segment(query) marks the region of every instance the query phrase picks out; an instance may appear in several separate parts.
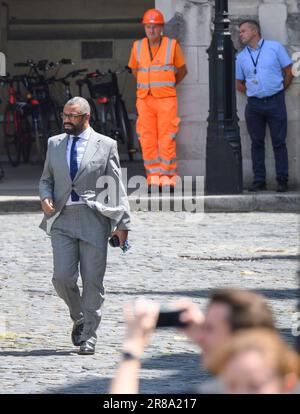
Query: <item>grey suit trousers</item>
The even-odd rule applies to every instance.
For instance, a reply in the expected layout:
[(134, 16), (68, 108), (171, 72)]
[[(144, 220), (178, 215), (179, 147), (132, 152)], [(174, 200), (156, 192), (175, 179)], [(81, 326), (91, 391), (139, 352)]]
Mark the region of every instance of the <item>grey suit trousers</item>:
[[(65, 302), (69, 308), (71, 319), (74, 321), (84, 318), (84, 329), (82, 335), (83, 342), (93, 336), (97, 337), (96, 332), (101, 319), (101, 307), (104, 301), (104, 294), (105, 292), (103, 282), (106, 267), (108, 239), (111, 230), (109, 219), (103, 216), (101, 217), (86, 205), (73, 205), (71, 206), (65, 206), (60, 215), (55, 221), (51, 230), (51, 239), (53, 251), (54, 272), (52, 281), (57, 293)], [(80, 274), (82, 281), (82, 294), (76, 282)]]

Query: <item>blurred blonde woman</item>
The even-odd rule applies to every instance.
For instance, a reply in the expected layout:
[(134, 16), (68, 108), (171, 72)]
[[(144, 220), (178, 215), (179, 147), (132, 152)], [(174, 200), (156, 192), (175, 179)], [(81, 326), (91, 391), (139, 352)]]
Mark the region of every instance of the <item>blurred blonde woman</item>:
[(289, 347), (281, 338), (277, 332), (265, 329), (252, 329), (239, 332), (235, 334), (220, 348), (216, 352), (211, 364), (210, 368), (213, 373), (219, 376), (224, 388), (224, 393), (241, 394), (270, 394), (299, 393), (300, 360), (298, 354)]

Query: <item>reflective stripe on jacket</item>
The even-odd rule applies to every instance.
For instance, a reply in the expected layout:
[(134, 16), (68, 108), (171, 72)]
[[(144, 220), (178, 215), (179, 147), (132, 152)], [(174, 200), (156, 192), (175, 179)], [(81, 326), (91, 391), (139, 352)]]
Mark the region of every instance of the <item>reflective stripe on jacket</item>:
[(174, 65), (174, 59), (176, 43), (176, 40), (163, 36), (159, 49), (154, 57), (152, 61), (151, 60), (148, 43), (148, 39), (144, 38), (135, 42), (136, 56), (138, 64), (137, 75), (137, 98), (145, 98), (150, 92), (155, 97), (167, 97), (176, 96), (176, 76), (175, 78), (176, 68)]

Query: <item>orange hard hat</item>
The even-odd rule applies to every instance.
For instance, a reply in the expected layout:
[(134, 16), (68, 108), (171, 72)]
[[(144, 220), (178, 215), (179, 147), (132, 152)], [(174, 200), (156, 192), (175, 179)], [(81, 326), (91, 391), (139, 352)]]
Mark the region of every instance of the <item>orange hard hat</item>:
[(150, 9), (146, 11), (143, 17), (142, 23), (145, 24), (164, 24), (164, 17), (162, 13), (157, 9)]

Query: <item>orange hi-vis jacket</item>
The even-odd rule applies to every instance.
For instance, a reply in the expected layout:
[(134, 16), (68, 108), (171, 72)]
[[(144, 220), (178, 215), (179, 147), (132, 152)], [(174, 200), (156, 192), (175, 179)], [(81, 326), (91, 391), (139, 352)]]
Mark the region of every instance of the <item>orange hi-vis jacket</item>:
[(147, 38), (144, 38), (135, 42), (134, 46), (136, 53), (136, 58), (138, 63), (137, 74), (137, 98), (145, 98), (151, 91), (151, 95), (157, 98), (160, 98), (176, 96), (176, 76), (175, 78), (176, 68), (174, 65), (174, 61), (175, 49), (177, 41), (173, 39), (163, 36), (158, 50), (152, 61), (149, 49), (149, 43)]

